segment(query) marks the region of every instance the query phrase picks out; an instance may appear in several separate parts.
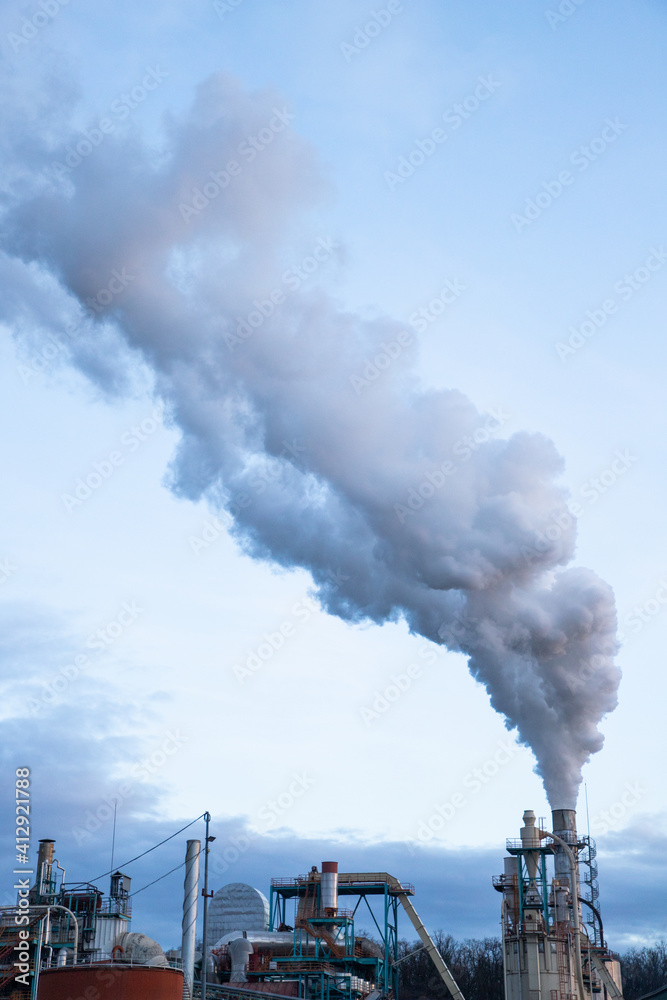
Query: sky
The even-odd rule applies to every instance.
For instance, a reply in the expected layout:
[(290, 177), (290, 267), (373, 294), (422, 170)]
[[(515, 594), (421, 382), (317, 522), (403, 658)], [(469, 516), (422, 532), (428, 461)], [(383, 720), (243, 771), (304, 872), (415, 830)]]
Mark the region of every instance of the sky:
[[(117, 811), (114, 864), (122, 864), (210, 810), (212, 887), (243, 880), (268, 893), (270, 877), (296, 875), (330, 858), (349, 870), (383, 870), (416, 885), (415, 906), (428, 926), (462, 938), (497, 934), (500, 908), (490, 883), (526, 808), (550, 815), (532, 745), (548, 775), (555, 758), (571, 776), (585, 757), (578, 827), (597, 839), (602, 909), (609, 941), (616, 949), (665, 937), (667, 807), (663, 783), (667, 561), (664, 550), (664, 312), (667, 266), (663, 176), (665, 7), (656, 0), (476, 3), (430, 0), (272, 4), (258, 0), (149, 0), (145, 4), (7, 0), (0, 12), (3, 171), (0, 237), (0, 366), (4, 479), (0, 574), (2, 606), (3, 903), (12, 902), (14, 769), (31, 768), (31, 838), (52, 837), (69, 881), (91, 880), (111, 867), (113, 805)], [(569, 697), (541, 704), (546, 681), (505, 640), (514, 621), (539, 664), (545, 622), (579, 621), (591, 617), (586, 663)], [(182, 870), (136, 896), (134, 926), (170, 947), (179, 940)], [(181, 863), (187, 836), (203, 837), (201, 821), (128, 869), (138, 889)], [(451, 453), (459, 455), (451, 491), (413, 476)], [(572, 572), (561, 615), (552, 588)], [(620, 641), (613, 667), (614, 600)], [(432, 556), (446, 535), (449, 561)]]

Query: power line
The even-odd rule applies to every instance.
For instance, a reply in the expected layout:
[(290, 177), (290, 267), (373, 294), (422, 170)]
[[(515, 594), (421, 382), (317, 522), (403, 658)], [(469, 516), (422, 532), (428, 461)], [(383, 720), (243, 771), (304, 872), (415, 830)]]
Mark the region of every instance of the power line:
[[(187, 859), (166, 873), (139, 889), (131, 893), (130, 896), (133, 896), (143, 891), (179, 869), (185, 866)], [(200, 850), (195, 857), (199, 857), (202, 852), (201, 847)]]
[[(205, 813), (199, 815), (196, 819), (192, 821), (182, 828), (160, 842), (129, 861), (118, 866), (119, 869), (128, 866), (164, 844), (184, 831), (204, 817)], [(108, 875), (113, 873), (113, 869), (100, 875), (91, 880), (90, 883), (93, 884)]]

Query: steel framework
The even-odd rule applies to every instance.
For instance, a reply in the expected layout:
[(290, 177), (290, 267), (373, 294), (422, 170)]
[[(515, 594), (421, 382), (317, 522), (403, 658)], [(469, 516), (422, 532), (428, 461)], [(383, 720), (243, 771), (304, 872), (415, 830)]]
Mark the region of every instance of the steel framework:
[[(398, 990), (398, 909), (401, 895), (414, 895), (414, 886), (402, 883), (398, 888), (394, 879), (385, 873), (341, 873), (338, 878), (338, 897), (356, 897), (356, 902), (351, 910), (339, 910), (333, 917), (322, 910), (319, 874), (312, 873), (290, 879), (273, 879), (270, 892), (270, 931), (289, 926), (288, 900), (294, 900), (298, 907), (294, 925), (294, 948), (291, 956), (276, 956), (270, 964), (275, 968), (262, 972), (264, 981), (280, 981), (287, 978), (298, 980), (300, 997), (317, 997), (323, 1000), (355, 1000), (368, 992), (368, 983), (384, 995), (396, 997)], [(363, 954), (355, 936), (355, 920), (360, 909), (369, 914), (380, 939), (382, 957)], [(371, 907), (369, 897), (381, 897), (380, 913)]]

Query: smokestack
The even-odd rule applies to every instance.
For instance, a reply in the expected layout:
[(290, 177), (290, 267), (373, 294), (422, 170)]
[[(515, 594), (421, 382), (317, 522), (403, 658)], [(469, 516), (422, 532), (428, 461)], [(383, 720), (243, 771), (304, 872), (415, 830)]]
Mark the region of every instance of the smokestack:
[(35, 889), (38, 895), (43, 895), (45, 891), (45, 883), (51, 881), (51, 872), (55, 848), (55, 841), (51, 839), (41, 839), (39, 842)]
[(184, 977), (189, 986), (190, 996), (193, 991), (198, 893), (199, 873), (199, 857), (202, 843), (198, 840), (187, 840), (185, 872), (181, 956)]
[(321, 905), (326, 915), (333, 916), (337, 915), (338, 903), (338, 862), (322, 862), (321, 887)]
[[(552, 831), (573, 849), (576, 857), (577, 832), (576, 827), (576, 811), (572, 809), (552, 809)], [(555, 858), (555, 877), (569, 885), (573, 896), (573, 905), (575, 905), (575, 894), (578, 894), (578, 886), (572, 887), (570, 883), (570, 863), (566, 853), (558, 843), (553, 843)]]
[(42, 839), (39, 841), (38, 856), (38, 870), (45, 861), (50, 865), (52, 864), (55, 848), (55, 841), (51, 839)]

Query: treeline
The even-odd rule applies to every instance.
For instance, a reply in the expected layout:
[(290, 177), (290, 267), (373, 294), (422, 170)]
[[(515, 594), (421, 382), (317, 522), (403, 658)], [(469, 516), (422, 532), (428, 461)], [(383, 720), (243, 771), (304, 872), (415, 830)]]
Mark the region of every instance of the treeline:
[(667, 942), (663, 941), (652, 947), (647, 947), (640, 949), (632, 949), (621, 955), (624, 995), (625, 1000), (635, 1000), (654, 990), (667, 985)]
[[(474, 939), (458, 942), (449, 935), (438, 932), (432, 936), (434, 941), (466, 1000), (504, 1000), (502, 946), (500, 940), (494, 938)], [(400, 942), (400, 957), (404, 959), (399, 966), (399, 1000), (450, 1000), (447, 989), (437, 973), (430, 957), (419, 943)]]
[[(502, 947), (499, 938), (472, 939), (459, 942), (439, 931), (434, 936), (434, 940), (443, 958), (467, 1000), (504, 1000)], [(399, 946), (401, 962), (400, 966), (399, 993), (401, 1000), (449, 1000), (448, 993), (427, 953), (420, 944), (402, 941)], [(630, 950), (621, 955), (624, 995), (625, 1000), (638, 1000), (646, 994), (667, 984), (667, 942), (662, 942), (654, 946)]]

